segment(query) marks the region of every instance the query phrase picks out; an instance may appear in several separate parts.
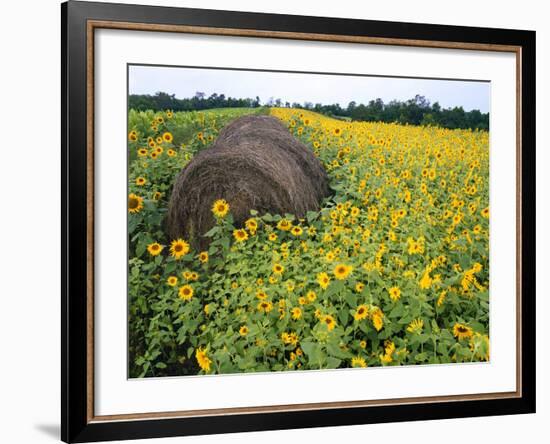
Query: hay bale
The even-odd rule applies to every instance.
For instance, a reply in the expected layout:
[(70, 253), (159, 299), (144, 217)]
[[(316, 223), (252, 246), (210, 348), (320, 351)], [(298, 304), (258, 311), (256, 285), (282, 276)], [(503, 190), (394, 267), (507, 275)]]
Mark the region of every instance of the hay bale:
[(291, 135), (283, 124), (277, 118), (266, 116), (247, 116), (235, 120), (223, 129), (214, 143), (209, 148), (199, 152), (179, 174), (175, 182), (169, 204), (166, 224), (168, 235), (172, 238), (183, 237), (190, 240), (195, 248), (203, 249), (209, 241), (202, 236), (216, 223), (210, 209), (214, 201), (221, 198), (228, 201), (236, 225), (241, 225), (250, 215), (250, 210), (254, 209), (261, 213), (281, 214), (290, 213), (303, 218), (307, 211), (318, 211), (321, 199), (329, 195), (328, 178), (323, 166), (310, 149)]

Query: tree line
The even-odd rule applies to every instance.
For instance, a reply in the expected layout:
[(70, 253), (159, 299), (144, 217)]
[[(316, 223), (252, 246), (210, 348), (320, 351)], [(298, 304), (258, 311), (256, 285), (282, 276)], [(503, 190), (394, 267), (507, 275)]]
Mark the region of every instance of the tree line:
[(175, 111), (192, 111), (219, 108), (255, 108), (263, 106), (274, 107), (300, 108), (317, 112), (332, 117), (357, 121), (367, 121), (394, 122), (402, 124), (425, 125), (454, 129), (472, 129), (489, 130), (489, 113), (483, 113), (478, 110), (465, 111), (462, 107), (442, 108), (438, 102), (431, 103), (424, 96), (418, 95), (408, 101), (401, 101), (393, 100), (387, 103), (379, 98), (364, 104), (351, 101), (346, 108), (336, 104), (326, 105), (319, 103), (314, 104), (310, 102), (301, 103), (284, 101), (280, 99), (271, 98), (262, 104), (259, 97), (251, 98), (234, 98), (215, 93), (208, 96), (201, 92), (197, 92), (193, 97), (178, 99), (175, 95), (162, 92), (158, 92), (154, 95), (129, 95), (129, 108), (141, 111), (150, 110), (159, 111), (169, 109)]

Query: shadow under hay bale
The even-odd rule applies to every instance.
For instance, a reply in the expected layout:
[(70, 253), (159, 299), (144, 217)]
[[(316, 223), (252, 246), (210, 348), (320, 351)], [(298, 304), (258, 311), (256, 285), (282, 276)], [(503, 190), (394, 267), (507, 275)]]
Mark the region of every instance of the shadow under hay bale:
[(318, 211), (321, 199), (329, 195), (328, 177), (321, 163), (309, 148), (292, 136), (278, 119), (268, 116), (245, 116), (234, 121), (223, 129), (216, 140), (209, 148), (199, 152), (179, 174), (175, 182), (169, 204), (166, 225), (170, 238), (183, 237), (189, 240), (196, 249), (203, 249), (209, 241), (202, 236), (216, 223), (211, 210), (214, 201), (218, 199), (228, 200), (236, 226), (242, 225), (250, 216), (250, 210), (254, 209), (261, 213), (282, 214), (289, 213), (303, 218), (307, 211)]

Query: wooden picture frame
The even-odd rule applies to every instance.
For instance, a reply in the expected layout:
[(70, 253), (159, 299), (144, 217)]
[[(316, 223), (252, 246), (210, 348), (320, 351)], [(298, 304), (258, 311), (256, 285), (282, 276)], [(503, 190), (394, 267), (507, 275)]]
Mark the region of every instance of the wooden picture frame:
[[(62, 389), (61, 435), (64, 442), (81, 442), (298, 428), (527, 413), (535, 413), (535, 40), (535, 32), (510, 30), (267, 14), (70, 1), (62, 4), (62, 269)], [(516, 229), (517, 315), (516, 373), (517, 389), (511, 392), (356, 401), (271, 406), (98, 416), (94, 414), (94, 41), (94, 32), (98, 29), (167, 32), (334, 42), (515, 53), (516, 57), (516, 122), (517, 190), (515, 198), (517, 205)]]

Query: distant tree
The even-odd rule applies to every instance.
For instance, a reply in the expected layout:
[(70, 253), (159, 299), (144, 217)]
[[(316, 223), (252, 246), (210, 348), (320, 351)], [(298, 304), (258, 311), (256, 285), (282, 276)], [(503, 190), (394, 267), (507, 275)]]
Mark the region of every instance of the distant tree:
[(437, 123), (432, 113), (427, 113), (425, 114), (424, 115), (421, 124), (425, 126), (436, 126)]
[[(327, 104), (306, 102), (302, 104), (295, 102), (291, 103), (278, 98), (270, 97), (265, 106), (281, 106), (311, 110), (323, 114), (339, 118), (345, 117), (357, 121), (397, 122), (405, 124), (439, 126), (446, 128), (466, 128), (484, 130), (489, 130), (489, 113), (483, 113), (478, 110), (466, 111), (461, 107), (443, 108), (437, 101), (432, 104), (423, 96), (417, 95), (406, 101), (399, 101), (395, 100), (385, 103), (379, 98), (370, 101), (366, 104), (358, 103), (354, 101), (349, 102), (346, 108), (342, 108), (339, 103)], [(163, 92), (158, 92), (153, 95), (130, 95), (128, 102), (130, 108), (142, 111), (150, 109), (156, 111), (170, 109), (174, 111), (187, 111), (217, 108), (239, 107), (256, 108), (261, 106), (260, 97), (250, 98), (239, 98), (227, 97), (223, 94), (213, 93), (208, 98), (204, 92), (197, 91), (193, 97), (178, 99), (174, 95)]]

